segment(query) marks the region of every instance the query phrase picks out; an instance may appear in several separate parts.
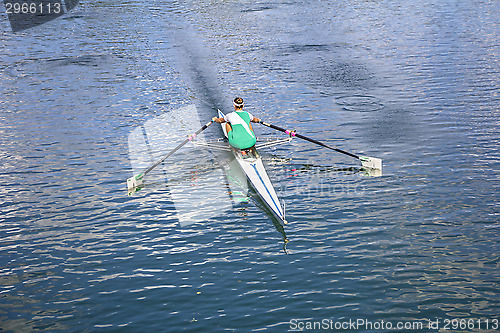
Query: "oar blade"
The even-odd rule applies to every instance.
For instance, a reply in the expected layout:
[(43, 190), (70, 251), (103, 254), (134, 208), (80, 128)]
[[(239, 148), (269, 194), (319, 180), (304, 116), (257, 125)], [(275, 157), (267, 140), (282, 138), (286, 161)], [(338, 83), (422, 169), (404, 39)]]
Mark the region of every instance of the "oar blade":
[(360, 156), (359, 159), (361, 160), (362, 164), (363, 167), (368, 168), (380, 170), (382, 170), (382, 160), (378, 158), (364, 156)]
[(144, 173), (141, 173), (139, 174), (127, 179), (127, 186), (128, 190), (131, 190), (136, 188), (142, 185), (143, 183)]

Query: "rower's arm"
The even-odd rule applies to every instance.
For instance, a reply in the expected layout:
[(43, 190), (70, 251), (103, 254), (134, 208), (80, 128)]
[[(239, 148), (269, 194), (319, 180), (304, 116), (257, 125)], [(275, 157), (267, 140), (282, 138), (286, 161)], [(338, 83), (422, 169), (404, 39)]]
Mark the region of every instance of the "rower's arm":
[(213, 117), (212, 120), (218, 123), (224, 123), (226, 122), (225, 118), (221, 117), (222, 118)]

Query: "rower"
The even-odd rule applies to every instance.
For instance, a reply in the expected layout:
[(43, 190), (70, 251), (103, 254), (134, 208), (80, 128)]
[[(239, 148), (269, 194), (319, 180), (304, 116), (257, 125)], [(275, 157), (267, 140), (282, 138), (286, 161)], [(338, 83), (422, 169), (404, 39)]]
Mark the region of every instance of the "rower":
[(252, 127), (251, 122), (258, 123), (262, 120), (253, 116), (249, 112), (243, 111), (244, 103), (242, 97), (238, 97), (233, 100), (234, 111), (221, 118), (214, 117), (212, 120), (219, 123), (226, 123), (226, 130), (229, 143), (232, 147), (240, 149), (244, 155), (244, 151), (254, 146), (256, 142), (256, 137)]

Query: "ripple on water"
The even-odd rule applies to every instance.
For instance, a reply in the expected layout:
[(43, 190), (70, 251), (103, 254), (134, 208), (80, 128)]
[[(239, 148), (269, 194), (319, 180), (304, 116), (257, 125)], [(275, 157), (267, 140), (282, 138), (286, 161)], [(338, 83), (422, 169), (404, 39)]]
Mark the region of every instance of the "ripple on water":
[(348, 95), (340, 96), (335, 98), (335, 102), (342, 107), (345, 111), (358, 112), (369, 112), (378, 111), (384, 108), (384, 105), (380, 99), (374, 96), (364, 95), (359, 95)]

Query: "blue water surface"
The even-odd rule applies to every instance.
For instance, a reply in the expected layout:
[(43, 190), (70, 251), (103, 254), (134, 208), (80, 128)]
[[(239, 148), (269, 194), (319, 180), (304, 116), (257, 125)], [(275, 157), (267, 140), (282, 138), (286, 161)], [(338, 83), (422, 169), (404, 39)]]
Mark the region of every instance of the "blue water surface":
[[(499, 316), (499, 115), (500, 41), (498, 1), (226, 1), (81, 2), (71, 13), (44, 25), (13, 34), (3, 14), (0, 26), (0, 328), (4, 331), (236, 332), (301, 330), (319, 321), (326, 330), (337, 331), (335, 324), (356, 321), (355, 331), (411, 331), (403, 324), (422, 323), (415, 331), (497, 331)], [(132, 175), (128, 142), (129, 132), (147, 121), (194, 103), (203, 122), (213, 117), (217, 107), (229, 112), (234, 96), (243, 96), (247, 109), (256, 116), (350, 152), (382, 158), (384, 165), (382, 177), (367, 176), (355, 159), (294, 139), (291, 144), (262, 151), (270, 178), (286, 205), (288, 224), (282, 230), (254, 200), (239, 204), (211, 219), (180, 227), (167, 182), (152, 182), (134, 196), (127, 196), (125, 180)], [(211, 181), (191, 168), (217, 169), (217, 160), (180, 152), (160, 167), (190, 170), (176, 181), (197, 185)], [(255, 130), (261, 138), (280, 134), (256, 123)], [(220, 129), (209, 128), (207, 136), (220, 137)], [(464, 321), (470, 326), (451, 326)]]

